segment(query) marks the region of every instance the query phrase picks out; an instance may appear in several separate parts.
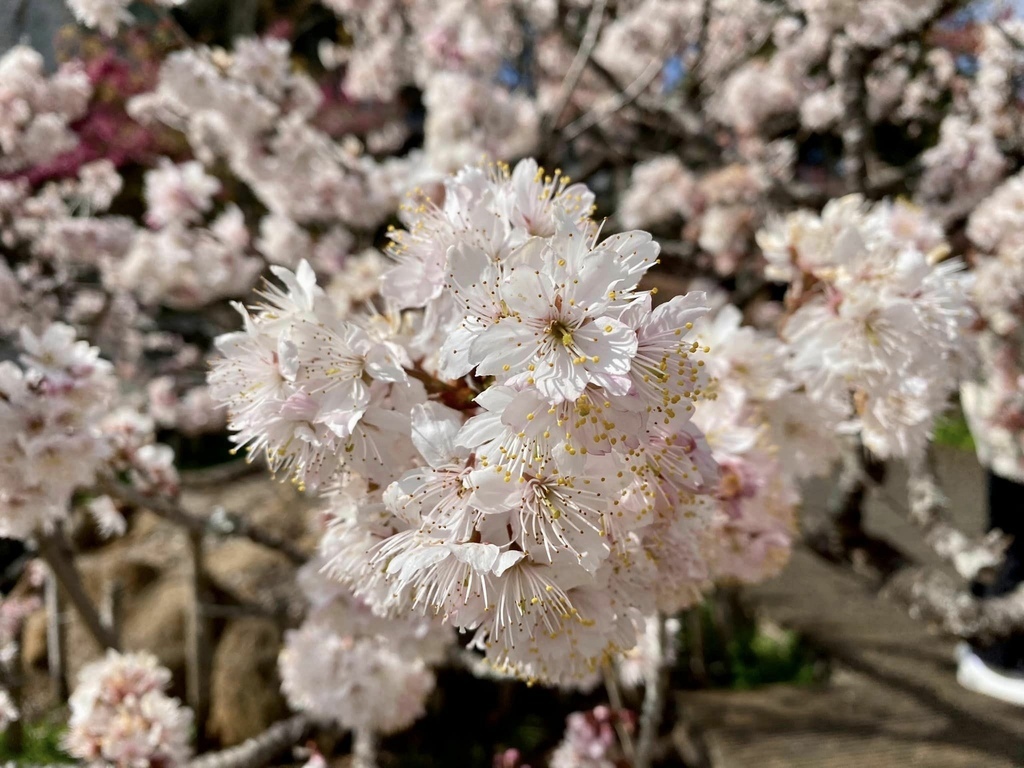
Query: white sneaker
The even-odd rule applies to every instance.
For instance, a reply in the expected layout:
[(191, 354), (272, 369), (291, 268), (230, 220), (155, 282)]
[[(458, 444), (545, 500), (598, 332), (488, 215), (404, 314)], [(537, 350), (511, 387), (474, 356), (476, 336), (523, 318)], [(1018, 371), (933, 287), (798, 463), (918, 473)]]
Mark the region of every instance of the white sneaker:
[(998, 671), (988, 665), (971, 650), (965, 642), (957, 647), (958, 668), (957, 681), (963, 688), (1018, 706), (1024, 706), (1024, 677)]

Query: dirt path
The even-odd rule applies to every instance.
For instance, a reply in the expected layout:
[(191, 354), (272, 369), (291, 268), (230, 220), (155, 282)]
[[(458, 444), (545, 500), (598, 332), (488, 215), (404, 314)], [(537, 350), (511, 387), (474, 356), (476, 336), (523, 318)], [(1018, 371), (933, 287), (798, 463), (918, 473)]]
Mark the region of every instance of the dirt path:
[[(751, 692), (698, 692), (681, 694), (680, 701), (706, 739), (714, 768), (880, 768), (911, 766), (931, 768), (1005, 768), (1024, 765), (1024, 711), (962, 690), (955, 681), (954, 642), (929, 634), (926, 626), (908, 617), (899, 606), (874, 595), (857, 576), (800, 550), (783, 576), (750, 592), (754, 605), (769, 619), (799, 632), (835, 660), (835, 672), (829, 684), (820, 688), (773, 687)], [(983, 524), (984, 476), (971, 455), (949, 451), (939, 456), (939, 473), (954, 505), (956, 519), (966, 528), (979, 531)], [(924, 560), (931, 560), (904, 517), (903, 477), (895, 472), (884, 488), (872, 491), (866, 512), (867, 526)], [(820, 485), (809, 492), (808, 504), (821, 504), (826, 488)]]

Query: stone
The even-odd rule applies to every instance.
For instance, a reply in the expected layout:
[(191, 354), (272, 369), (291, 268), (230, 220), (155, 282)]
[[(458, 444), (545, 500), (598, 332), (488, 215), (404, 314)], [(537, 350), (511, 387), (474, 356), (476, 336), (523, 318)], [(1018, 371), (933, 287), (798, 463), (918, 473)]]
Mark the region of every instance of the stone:
[(273, 621), (263, 618), (247, 617), (231, 621), (227, 626), (215, 650), (212, 667), (208, 733), (226, 746), (240, 743), (258, 734), (288, 714), (286, 702), (280, 692), (277, 658), (282, 639), (282, 632)]
[(123, 618), (121, 628), (121, 639), (124, 649), (129, 651), (144, 650), (151, 652), (158, 658), (161, 664), (169, 669), (173, 676), (172, 693), (181, 698), (185, 693), (186, 665), (186, 643), (188, 620), (191, 603), (191, 593), (188, 582), (184, 578), (165, 577), (150, 585), (136, 596), (126, 598), (123, 603)]

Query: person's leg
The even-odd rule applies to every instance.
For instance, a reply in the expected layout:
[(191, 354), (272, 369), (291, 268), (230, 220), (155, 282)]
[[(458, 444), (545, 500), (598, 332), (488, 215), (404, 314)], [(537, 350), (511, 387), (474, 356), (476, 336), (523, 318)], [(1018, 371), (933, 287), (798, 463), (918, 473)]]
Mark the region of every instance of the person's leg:
[[(1024, 582), (1024, 485), (988, 472), (988, 485), (989, 530), (999, 529), (1013, 538), (1001, 568), (992, 584), (974, 585), (975, 594), (982, 597), (991, 597), (1006, 594)], [(1016, 636), (985, 646), (977, 646), (972, 650), (988, 665), (1010, 671), (1024, 673), (1024, 636)]]

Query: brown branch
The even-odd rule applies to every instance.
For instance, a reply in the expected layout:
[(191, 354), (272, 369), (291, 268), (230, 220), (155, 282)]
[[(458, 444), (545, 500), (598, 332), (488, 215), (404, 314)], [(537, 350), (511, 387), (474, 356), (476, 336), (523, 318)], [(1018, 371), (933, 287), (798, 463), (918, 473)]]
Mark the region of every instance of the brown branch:
[(706, 49), (708, 42), (708, 35), (712, 10), (713, 0), (703, 0), (696, 44), (696, 53), (690, 65), (687, 73), (686, 98), (688, 102), (693, 102), (701, 97), (701, 87), (700, 70), (706, 57)]
[(840, 472), (827, 503), (825, 514), (805, 528), (804, 540), (812, 551), (830, 562), (848, 564), (860, 575), (868, 577), (876, 584), (882, 583), (913, 561), (906, 553), (886, 540), (872, 535), (864, 530), (862, 511), (869, 485), (883, 482), (886, 467), (867, 456), (858, 436), (849, 436), (843, 440), (842, 463)]
[(805, 537), (811, 549), (834, 562), (847, 559), (853, 542), (863, 538), (862, 521), (862, 509), (867, 489), (868, 478), (863, 448), (858, 437), (844, 438), (841, 456), (842, 461), (840, 471), (827, 503), (824, 518), (819, 525), (807, 531)]
[[(638, 121), (672, 137), (687, 140), (678, 147), (682, 157), (697, 151), (702, 162), (718, 157), (720, 148), (706, 127), (702, 113), (673, 104), (662, 98), (649, 98), (641, 92), (631, 102), (638, 115)], [(630, 88), (629, 84), (620, 83), (617, 77), (592, 57), (588, 62), (589, 69), (603, 81), (605, 85), (617, 93)], [(605, 103), (614, 103), (615, 97), (609, 97)]]
[(203, 533), (190, 530), (186, 531), (190, 560), (190, 573), (191, 603), (188, 620), (186, 657), (187, 661), (187, 688), (189, 704), (195, 714), (196, 740), (201, 746), (204, 742), (210, 702), (210, 678), (212, 662), (208, 619), (203, 606), (207, 599), (207, 578), (203, 561)]
[(308, 734), (312, 728), (312, 723), (305, 715), (299, 714), (270, 726), (267, 730), (237, 746), (213, 753), (206, 754), (191, 761), (186, 768), (260, 768), (266, 765), (277, 756), (298, 742)]
[(180, 483), (184, 487), (201, 487), (221, 485), (266, 470), (261, 454), (257, 454), (244, 460), (236, 460), (200, 469), (184, 470), (179, 470)]
[(75, 608), (86, 628), (100, 646), (107, 649), (119, 649), (119, 643), (111, 629), (102, 622), (96, 609), (83, 584), (71, 556), (69, 548), (62, 534), (58, 530), (50, 533), (39, 535), (36, 540), (38, 552), (45, 561)]
[(865, 192), (868, 180), (867, 159), (870, 141), (870, 122), (867, 112), (868, 97), (866, 79), (871, 60), (867, 51), (848, 40), (839, 39), (836, 44), (845, 47), (845, 58), (838, 84), (841, 88), (844, 117), (840, 127), (843, 146), (843, 171), (848, 192)]
[(210, 533), (223, 536), (238, 536), (279, 552), (298, 565), (304, 564), (308, 558), (306, 554), (284, 539), (253, 525), (239, 515), (225, 511), (206, 517), (193, 514), (169, 498), (146, 495), (127, 485), (110, 478), (99, 481), (99, 487), (104, 493), (139, 508), (147, 509), (169, 521), (196, 533)]

